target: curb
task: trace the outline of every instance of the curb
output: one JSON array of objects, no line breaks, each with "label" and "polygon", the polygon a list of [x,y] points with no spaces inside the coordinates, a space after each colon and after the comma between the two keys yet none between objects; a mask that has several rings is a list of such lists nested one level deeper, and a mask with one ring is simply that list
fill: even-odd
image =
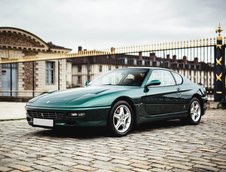
[{"label": "curb", "polygon": [[14,119],[0,119],[0,122],[11,121],[24,120],[27,118],[16,118]]}]

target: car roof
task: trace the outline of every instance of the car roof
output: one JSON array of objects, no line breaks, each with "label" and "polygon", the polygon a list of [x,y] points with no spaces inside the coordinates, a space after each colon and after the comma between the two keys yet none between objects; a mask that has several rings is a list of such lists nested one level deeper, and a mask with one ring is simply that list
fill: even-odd
[{"label": "car roof", "polygon": [[[146,69],[157,70],[155,69],[164,70],[172,71],[176,72],[173,70],[168,68],[156,67],[127,67],[130,69],[134,69],[132,68],[137,69]],[[123,69],[122,67],[121,69]]]}]

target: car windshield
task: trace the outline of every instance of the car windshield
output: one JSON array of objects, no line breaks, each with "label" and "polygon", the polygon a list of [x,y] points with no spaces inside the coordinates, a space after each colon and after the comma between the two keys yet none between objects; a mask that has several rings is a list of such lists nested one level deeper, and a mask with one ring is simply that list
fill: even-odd
[{"label": "car windshield", "polygon": [[94,86],[107,85],[111,85],[130,86],[141,86],[146,75],[148,71],[148,69],[144,69],[129,68],[125,69],[120,69],[114,70],[99,76],[99,77],[90,82],[88,85]]}]

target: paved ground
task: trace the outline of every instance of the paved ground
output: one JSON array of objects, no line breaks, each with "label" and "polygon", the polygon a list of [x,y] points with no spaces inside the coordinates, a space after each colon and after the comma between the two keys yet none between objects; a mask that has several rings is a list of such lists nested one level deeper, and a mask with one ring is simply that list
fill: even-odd
[{"label": "paved ground", "polygon": [[118,138],[108,137],[105,129],[101,128],[77,128],[55,131],[27,126],[26,120],[8,121],[0,121],[0,171],[76,171],[120,171],[124,172],[139,171],[215,171],[226,171],[226,110],[209,110],[206,115],[198,126],[182,125],[177,121],[164,122],[158,123],[149,123],[141,126],[126,137]]}]

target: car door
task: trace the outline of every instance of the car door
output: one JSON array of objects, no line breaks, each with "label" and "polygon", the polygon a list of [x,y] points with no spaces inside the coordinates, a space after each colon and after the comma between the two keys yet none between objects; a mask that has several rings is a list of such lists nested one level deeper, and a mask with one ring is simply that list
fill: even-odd
[{"label": "car door", "polygon": [[147,82],[148,83],[153,80],[158,80],[162,83],[161,84],[156,86],[149,86],[147,90],[145,96],[142,97],[142,100],[145,107],[145,110],[148,115],[152,115],[165,114],[174,113],[179,111],[177,104],[180,101],[178,100],[180,97],[178,92],[179,88],[176,84],[175,81],[170,71],[166,70],[158,69],[154,69],[156,70],[153,70]]}]

